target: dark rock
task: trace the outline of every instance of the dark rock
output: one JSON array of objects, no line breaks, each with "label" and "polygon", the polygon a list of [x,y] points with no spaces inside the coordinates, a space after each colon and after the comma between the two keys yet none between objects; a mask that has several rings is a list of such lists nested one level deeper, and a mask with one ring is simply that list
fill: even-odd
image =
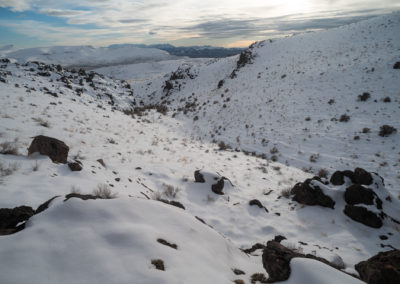
[{"label": "dark rock", "polygon": [[12,209],[6,208],[0,208],[0,235],[4,235],[13,234],[25,228],[25,224],[17,225],[22,222],[26,221],[36,213],[31,207],[27,206],[20,206]]},{"label": "dark rock", "polygon": [[293,195],[292,200],[296,201],[302,204],[311,205],[318,205],[334,209],[335,202],[328,196],[323,193],[319,186],[311,184],[312,180],[308,179],[302,183],[298,183],[292,188],[291,193]]},{"label": "dark rock", "polygon": [[313,255],[309,254],[306,255],[292,251],[279,243],[275,241],[268,241],[266,246],[263,252],[262,258],[263,266],[268,273],[269,276],[268,283],[288,280],[291,272],[290,264],[290,260],[295,257],[310,258],[324,263],[336,269],[340,269],[342,268],[330,262],[323,258],[317,257]]},{"label": "dark rock", "polygon": [[221,177],[216,184],[212,184],[211,186],[211,190],[216,194],[220,195],[224,195],[224,194],[223,190],[225,181],[224,182],[225,178],[223,177]]},{"label": "dark rock", "polygon": [[34,138],[28,150],[28,156],[35,152],[39,152],[40,154],[49,156],[51,160],[55,163],[63,163],[63,164],[67,163],[69,148],[64,142],[57,139],[41,135],[34,137]]},{"label": "dark rock", "polygon": [[372,189],[366,188],[361,185],[357,184],[354,184],[347,188],[344,195],[345,202],[352,205],[357,204],[361,204],[372,205],[374,204],[374,200],[376,199],[377,207],[378,209],[382,209],[382,202]]},{"label": "dark rock", "polygon": [[355,268],[360,275],[361,280],[365,281],[369,284],[395,284],[399,283],[400,275],[400,250],[396,249],[391,251],[381,252],[369,259],[361,262],[355,265]]},{"label": "dark rock", "polygon": [[382,240],[386,240],[389,238],[385,235],[381,235],[378,237]]},{"label": "dark rock", "polygon": [[259,249],[265,249],[266,246],[260,243],[258,243],[254,244],[251,248],[247,249],[243,249],[242,251],[248,254],[250,254]]},{"label": "dark rock", "polygon": [[274,237],[274,241],[278,242],[279,243],[283,240],[284,240],[287,238],[281,235],[278,235]]},{"label": "dark rock", "polygon": [[161,198],[157,200],[166,204],[174,206],[182,209],[185,210],[185,208],[180,202],[171,200],[171,201],[165,199],[161,199]]},{"label": "dark rock", "polygon": [[360,102],[361,101],[366,101],[371,97],[370,93],[366,92],[362,93],[364,94],[358,96]]},{"label": "dark rock", "polygon": [[233,269],[234,274],[237,275],[245,275],[245,272],[239,269]]},{"label": "dark rock", "polygon": [[97,162],[99,162],[104,168],[105,166],[105,164],[103,159],[98,159]]},{"label": "dark rock", "polygon": [[164,271],[165,269],[164,263],[163,260],[159,259],[154,259],[156,260],[152,260],[151,262],[155,267],[156,269]]},{"label": "dark rock", "polygon": [[393,67],[393,69],[400,69],[400,61],[399,61],[395,63]]},{"label": "dark rock", "polygon": [[354,177],[354,172],[350,170],[344,170],[346,171],[342,171],[343,175],[351,179],[352,181]]},{"label": "dark rock", "polygon": [[219,90],[222,86],[223,88],[224,82],[224,80],[220,80],[218,83],[218,88]]},{"label": "dark rock", "polygon": [[197,170],[194,172],[195,182],[202,183],[206,182],[205,181],[204,177],[202,173],[200,173],[200,170]]},{"label": "dark rock", "polygon": [[259,200],[255,199],[251,200],[249,202],[250,207],[251,206],[256,206],[260,208],[261,210],[261,208],[265,209],[266,212],[268,212],[267,208],[263,206],[261,202]]},{"label": "dark rock", "polygon": [[168,246],[172,248],[177,249],[178,247],[177,245],[169,242],[163,239],[159,238],[158,240],[157,238],[157,242],[166,246]]},{"label": "dark rock", "polygon": [[38,214],[44,211],[49,208],[50,203],[56,198],[61,196],[54,196],[54,197],[50,199],[44,203],[42,204],[36,209],[35,214]]},{"label": "dark rock", "polygon": [[330,183],[334,185],[343,185],[344,183],[344,176],[343,172],[339,171],[335,171],[332,175],[330,179]]},{"label": "dark rock", "polygon": [[71,198],[79,198],[83,200],[88,200],[92,199],[94,200],[100,198],[94,195],[88,194],[72,193],[70,193],[65,196],[65,200],[63,201],[66,201]]},{"label": "dark rock", "polygon": [[71,171],[81,171],[82,169],[82,165],[80,163],[76,162],[69,162],[68,164],[68,168],[69,167]]},{"label": "dark rock", "polygon": [[382,221],[380,217],[376,214],[370,211],[364,207],[356,206],[347,204],[344,209],[344,213],[353,220],[357,222],[359,222],[367,226],[374,228],[379,228],[383,226]]},{"label": "dark rock", "polygon": [[368,172],[365,170],[361,168],[356,168],[354,171],[354,175],[352,180],[354,183],[368,185],[372,184],[373,180],[372,175]]}]

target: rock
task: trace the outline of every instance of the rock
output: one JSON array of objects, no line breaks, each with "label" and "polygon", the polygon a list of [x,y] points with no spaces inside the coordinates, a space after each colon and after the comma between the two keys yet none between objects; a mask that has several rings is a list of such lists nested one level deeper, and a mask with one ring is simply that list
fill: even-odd
[{"label": "rock", "polygon": [[354,175],[352,181],[357,184],[369,185],[372,184],[373,180],[372,175],[368,172],[361,168],[356,168],[354,171]]},{"label": "rock", "polygon": [[197,170],[194,172],[195,182],[201,183],[205,183],[205,180],[203,174],[199,171],[201,170]]},{"label": "rock", "polygon": [[17,225],[22,222],[26,221],[36,213],[31,207],[27,206],[20,206],[12,209],[6,208],[0,208],[0,235],[4,235],[11,234],[15,233],[21,230],[25,227],[25,224]]},{"label": "rock", "polygon": [[72,193],[70,193],[65,196],[65,200],[63,201],[66,201],[71,198],[79,198],[83,200],[97,199],[100,198],[94,195],[88,194]]},{"label": "rock", "polygon": [[224,186],[225,181],[224,183],[225,178],[223,177],[221,177],[216,184],[212,184],[211,186],[211,190],[216,194],[220,195],[224,195],[224,194],[223,190]]},{"label": "rock", "polygon": [[399,283],[400,275],[400,250],[396,250],[381,252],[369,259],[361,262],[355,265],[355,268],[359,274],[361,279],[369,284],[395,284]]},{"label": "rock", "polygon": [[397,129],[395,127],[388,125],[383,125],[380,127],[379,136],[384,137],[386,137],[392,134],[397,132]]},{"label": "rock", "polygon": [[67,163],[69,148],[64,142],[57,139],[41,135],[34,137],[34,138],[28,150],[28,155],[38,152],[43,155],[47,155],[54,163],[63,163],[63,164]]},{"label": "rock", "polygon": [[293,195],[292,200],[296,201],[302,204],[311,205],[318,205],[329,208],[334,209],[335,202],[328,196],[324,194],[319,186],[312,184],[312,179],[308,179],[302,183],[298,183],[292,188],[291,193]]},{"label": "rock", "polygon": [[251,248],[247,249],[242,249],[242,251],[248,254],[250,254],[257,250],[261,249],[265,249],[266,246],[260,243],[258,243],[254,244]]},{"label": "rock", "polygon": [[80,162],[76,161],[74,162],[70,162],[68,163],[68,167],[69,167],[71,171],[81,171],[82,169],[82,164]]},{"label": "rock", "polygon": [[278,242],[279,243],[283,240],[288,239],[286,237],[281,235],[278,235],[274,237],[274,241]]},{"label": "rock", "polygon": [[256,206],[260,208],[260,209],[263,208],[267,213],[269,212],[266,207],[262,205],[262,204],[259,200],[255,199],[251,200],[249,202],[250,207],[251,206]]},{"label": "rock", "polygon": [[344,176],[343,172],[339,171],[335,171],[332,175],[330,179],[330,183],[334,185],[343,185],[344,183]]},{"label": "rock", "polygon": [[398,61],[394,64],[393,69],[400,69],[400,61]]},{"label": "rock", "polygon": [[105,166],[105,164],[103,159],[98,159],[97,162],[99,162],[104,168]]},{"label": "rock", "polygon": [[234,274],[237,275],[245,275],[245,272],[239,269],[232,269]]},{"label": "rock", "polygon": [[357,222],[359,222],[367,226],[374,228],[379,228],[383,226],[380,216],[370,211],[364,207],[347,204],[344,209],[344,213],[353,220]]},{"label": "rock", "polygon": [[46,210],[50,204],[55,198],[59,197],[61,196],[54,196],[54,197],[50,199],[44,203],[42,204],[36,209],[35,214],[35,215],[40,213]]},{"label": "rock", "polygon": [[342,171],[343,175],[349,178],[353,181],[354,176],[354,172],[350,170],[344,170],[346,171]]},{"label": "rock", "polygon": [[268,272],[269,278],[267,282],[269,283],[288,280],[291,272],[290,264],[290,260],[295,257],[310,258],[324,263],[336,269],[340,269],[340,267],[326,260],[326,259],[309,254],[306,255],[292,251],[279,243],[275,241],[268,241],[266,246],[263,252],[262,259],[264,269]]},{"label": "rock", "polygon": [[351,205],[359,204],[372,205],[374,204],[375,199],[376,203],[378,209],[382,209],[382,202],[376,194],[372,189],[366,188],[359,184],[354,184],[347,188],[344,195],[345,202]]},{"label": "rock", "polygon": [[180,202],[171,200],[171,201],[165,199],[159,198],[161,199],[157,199],[157,200],[166,204],[174,206],[182,209],[185,210],[185,208]]}]

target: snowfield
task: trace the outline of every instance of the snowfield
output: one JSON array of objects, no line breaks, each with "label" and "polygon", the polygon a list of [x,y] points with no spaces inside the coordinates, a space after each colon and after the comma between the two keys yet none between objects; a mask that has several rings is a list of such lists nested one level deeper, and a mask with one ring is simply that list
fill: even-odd
[{"label": "snowfield", "polygon": [[[186,61],[157,62],[153,73],[150,63],[127,65],[121,68],[114,66],[88,71],[67,69],[60,66],[23,61],[32,59],[54,64],[76,65],[65,54],[66,48],[50,48],[51,56],[25,53],[16,61],[1,60],[0,69],[0,256],[0,283],[265,283],[269,276],[263,263],[263,255],[267,242],[282,235],[281,244],[297,253],[323,258],[343,271],[313,259],[295,257],[290,261],[291,275],[284,283],[361,283],[354,265],[383,251],[398,249],[400,242],[400,177],[399,132],[383,137],[378,135],[381,125],[388,124],[400,130],[400,71],[392,67],[400,58],[400,12],[388,15],[335,29],[257,43],[244,55],[221,59]],[[369,187],[373,193],[373,203],[359,205],[381,217],[382,225],[378,228],[372,228],[354,220],[344,213],[349,204],[346,194],[354,182],[346,175],[338,185],[328,181],[334,171],[353,170],[357,167],[378,173],[384,180],[372,173]],[[39,134],[60,139],[69,147],[68,162],[80,161],[82,171],[71,171],[69,164],[56,164],[47,156],[36,153],[27,157],[32,138]],[[309,182],[334,202],[333,208],[303,204],[294,200],[292,187],[318,173],[322,177]],[[54,196],[47,209],[16,224],[21,230],[13,234],[4,234],[9,228],[3,228],[4,209],[26,205],[36,209]],[[119,65],[124,55],[111,53],[104,58],[106,64]],[[90,62],[90,48],[76,48],[81,63]],[[339,120],[343,114],[350,116],[346,123]],[[222,195],[214,185],[223,183]]]}]

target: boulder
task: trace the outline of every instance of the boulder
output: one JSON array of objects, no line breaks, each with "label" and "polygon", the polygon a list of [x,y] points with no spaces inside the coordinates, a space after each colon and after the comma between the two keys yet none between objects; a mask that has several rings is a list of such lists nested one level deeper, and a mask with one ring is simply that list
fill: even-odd
[{"label": "boulder", "polygon": [[0,235],[12,234],[21,230],[24,228],[24,224],[18,225],[20,223],[26,221],[36,213],[31,207],[27,206],[20,206],[12,209],[8,208],[0,208]]},{"label": "boulder", "polygon": [[337,171],[333,173],[330,179],[330,183],[334,185],[343,185],[345,181],[344,180],[344,176],[343,172],[339,171]]},{"label": "boulder", "polygon": [[378,209],[382,209],[382,202],[376,194],[372,189],[366,188],[359,184],[354,184],[347,188],[344,195],[344,198],[347,204],[353,205],[357,204],[374,205],[374,201],[376,202],[376,206]]},{"label": "boulder", "polygon": [[372,175],[368,172],[365,170],[361,168],[356,168],[354,171],[354,175],[352,179],[353,182],[357,184],[370,185],[372,184],[373,180]]},{"label": "boulder", "polygon": [[81,171],[82,169],[82,164],[78,161],[74,161],[76,162],[70,162],[68,163],[68,167],[69,167],[71,171]]},{"label": "boulder", "polygon": [[34,137],[34,138],[28,150],[28,155],[38,152],[43,155],[47,155],[54,163],[63,163],[63,164],[67,163],[69,148],[64,142],[57,139],[41,135]]},{"label": "boulder", "polygon": [[273,240],[267,242],[267,246],[265,247],[263,252],[262,259],[264,269],[268,272],[269,278],[267,282],[269,283],[288,280],[291,272],[290,264],[290,260],[295,257],[300,257],[313,259],[324,263],[334,268],[338,269],[342,268],[326,260],[326,259],[309,254],[305,255],[291,250],[280,244],[279,242]]},{"label": "boulder", "polygon": [[254,200],[250,200],[249,203],[250,206],[256,206],[261,209],[264,209],[267,213],[269,212],[267,208],[264,206],[262,204],[258,199],[252,199]]},{"label": "boulder", "polygon": [[357,222],[359,222],[367,226],[374,228],[379,228],[383,225],[381,217],[379,216],[375,213],[370,211],[364,207],[347,204],[344,209],[344,213],[353,220]]},{"label": "boulder", "polygon": [[334,209],[335,202],[328,196],[324,194],[319,186],[312,184],[313,180],[308,178],[304,183],[298,183],[292,188],[291,193],[293,195],[292,200],[296,201],[302,204],[311,205],[318,205],[329,208]]},{"label": "boulder", "polygon": [[223,190],[225,181],[224,182],[225,178],[223,177],[221,177],[216,184],[212,184],[211,186],[211,190],[216,194],[220,195],[224,195],[224,194]]},{"label": "boulder", "polygon": [[381,252],[367,260],[359,263],[355,265],[355,268],[359,274],[361,279],[369,284],[395,284],[399,283],[400,277],[400,250],[396,249],[391,251]]},{"label": "boulder", "polygon": [[206,182],[205,181],[203,174],[199,171],[201,170],[197,170],[194,172],[195,182],[202,183]]}]

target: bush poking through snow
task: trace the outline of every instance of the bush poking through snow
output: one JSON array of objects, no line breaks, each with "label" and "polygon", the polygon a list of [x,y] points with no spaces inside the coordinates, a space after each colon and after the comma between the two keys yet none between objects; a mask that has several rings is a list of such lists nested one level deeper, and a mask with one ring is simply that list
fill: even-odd
[{"label": "bush poking through snow", "polygon": [[18,163],[17,162],[8,164],[8,166],[6,166],[2,163],[0,161],[0,178],[11,175],[14,172],[20,168],[20,164]]},{"label": "bush poking through snow", "polygon": [[328,170],[323,168],[324,169],[320,169],[318,173],[318,176],[321,178],[327,178],[329,173]]},{"label": "bush poking through snow", "polygon": [[366,101],[371,97],[370,93],[366,92],[365,91],[362,95],[358,95],[359,102],[360,101],[364,102]]},{"label": "bush poking through snow", "polygon": [[346,115],[348,114],[344,114],[340,116],[339,121],[342,122],[348,122],[350,120],[350,116]]},{"label": "bush poking through snow", "polygon": [[182,190],[180,188],[169,185],[164,183],[163,185],[165,189],[164,190],[162,194],[169,198],[176,198],[177,194]]},{"label": "bush poking through snow", "polygon": [[281,196],[285,197],[286,198],[290,198],[291,192],[291,188],[285,188],[287,189],[283,189],[281,192]]},{"label": "bush poking through snow", "polygon": [[111,199],[116,198],[117,194],[118,193],[112,193],[108,185],[104,184],[99,184],[96,189],[93,190],[93,195],[97,197],[97,198],[104,199]]},{"label": "bush poking through snow", "polygon": [[154,265],[154,267],[159,270],[165,271],[165,268],[163,260],[159,259],[155,259],[150,262]]},{"label": "bush poking through snow", "polygon": [[0,149],[0,154],[9,155],[19,155],[18,146],[17,144],[18,140],[18,139],[13,140],[15,141],[8,141],[1,143],[0,142],[1,151]]},{"label": "bush poking through snow", "polygon": [[379,136],[384,137],[386,137],[398,131],[397,130],[397,129],[392,126],[388,125],[384,125],[380,127]]}]

